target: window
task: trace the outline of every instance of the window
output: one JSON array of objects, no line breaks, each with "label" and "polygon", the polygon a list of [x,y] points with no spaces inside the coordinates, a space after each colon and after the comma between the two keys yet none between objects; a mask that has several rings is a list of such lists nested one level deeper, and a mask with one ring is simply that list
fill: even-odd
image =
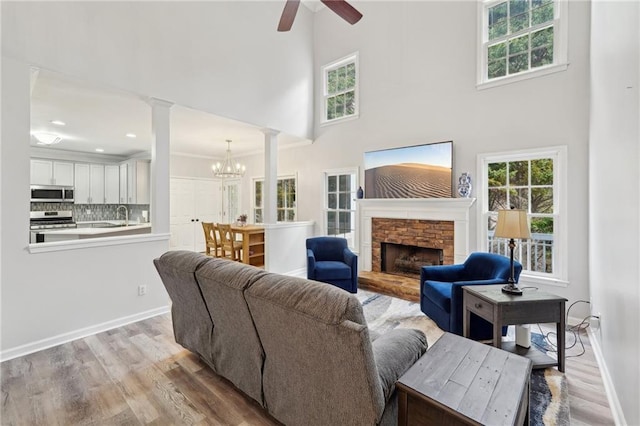
[{"label": "window", "polygon": [[322,67],[323,83],[323,115],[321,121],[323,123],[327,123],[358,116],[358,105],[359,101],[358,96],[358,54],[356,53],[326,66]]},{"label": "window", "polygon": [[481,42],[479,57],[479,84],[504,80],[513,81],[515,76],[526,78],[566,69],[566,52],[567,2],[560,0],[490,0],[482,3],[480,16]]},{"label": "window", "polygon": [[325,172],[325,233],[329,236],[337,236],[346,238],[350,248],[355,249],[355,235],[356,213],[355,198],[356,200],[356,170],[351,171]]},{"label": "window", "polygon": [[479,167],[481,174],[480,193],[482,210],[480,230],[484,250],[509,256],[508,240],[493,237],[498,210],[512,208],[527,210],[530,224],[531,239],[517,242],[514,257],[523,265],[522,280],[540,280],[545,283],[566,283],[567,244],[566,227],[566,196],[562,196],[566,180],[564,172],[566,168],[566,148],[560,147],[545,150],[481,156]]},{"label": "window", "polygon": [[[296,188],[297,186],[295,177],[284,177],[277,180],[277,221],[282,222],[288,222],[295,221],[296,213]],[[264,179],[258,179],[254,181],[254,223],[263,223]]]}]

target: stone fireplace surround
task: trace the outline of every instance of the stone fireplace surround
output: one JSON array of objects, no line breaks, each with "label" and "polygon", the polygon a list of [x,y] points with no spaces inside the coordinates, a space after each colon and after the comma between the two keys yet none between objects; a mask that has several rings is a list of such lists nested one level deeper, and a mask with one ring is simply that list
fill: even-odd
[{"label": "stone fireplace surround", "polygon": [[[373,268],[375,246],[374,245],[372,227],[374,218],[399,219],[405,220],[405,224],[415,220],[421,221],[416,223],[423,223],[422,221],[436,221],[453,222],[453,253],[448,256],[445,251],[445,264],[452,263],[462,263],[469,255],[469,231],[470,209],[476,198],[429,198],[427,199],[358,199],[358,209],[360,222],[359,269],[363,271],[380,271],[379,267]],[[408,230],[409,235],[413,232],[424,232],[422,229]]]}]

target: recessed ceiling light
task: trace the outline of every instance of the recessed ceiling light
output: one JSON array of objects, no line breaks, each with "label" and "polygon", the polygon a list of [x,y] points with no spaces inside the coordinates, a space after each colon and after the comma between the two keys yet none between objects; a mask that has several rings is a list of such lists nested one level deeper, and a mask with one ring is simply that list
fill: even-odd
[{"label": "recessed ceiling light", "polygon": [[128,133],[127,132],[126,137],[132,138],[136,138],[137,137],[136,134],[132,133]]},{"label": "recessed ceiling light", "polygon": [[51,120],[50,123],[56,125],[61,126],[65,126],[66,124],[66,123],[60,120]]},{"label": "recessed ceiling light", "polygon": [[100,148],[96,148],[95,151],[98,152],[104,152],[104,149]]}]

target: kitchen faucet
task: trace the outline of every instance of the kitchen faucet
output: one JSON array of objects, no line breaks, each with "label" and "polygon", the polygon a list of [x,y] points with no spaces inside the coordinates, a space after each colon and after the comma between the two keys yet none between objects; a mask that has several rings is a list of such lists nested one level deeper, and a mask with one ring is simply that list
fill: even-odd
[{"label": "kitchen faucet", "polygon": [[125,216],[125,226],[128,226],[128,211],[126,206],[122,205],[121,205],[117,207],[116,214],[117,219],[119,216],[119,212],[121,208],[124,208]]}]

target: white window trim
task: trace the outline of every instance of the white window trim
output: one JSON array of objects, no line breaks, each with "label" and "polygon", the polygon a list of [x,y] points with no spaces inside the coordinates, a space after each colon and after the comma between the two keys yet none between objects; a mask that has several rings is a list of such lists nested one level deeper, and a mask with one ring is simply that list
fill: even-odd
[{"label": "white window trim", "polygon": [[546,66],[541,67],[515,74],[489,80],[486,78],[487,72],[487,50],[488,42],[484,42],[488,37],[488,21],[487,10],[492,6],[506,0],[479,0],[477,12],[478,20],[477,33],[477,82],[476,89],[481,90],[513,83],[547,75],[558,72],[565,71],[568,67],[568,0],[555,0],[554,39],[554,63]]},{"label": "white window trim", "polygon": [[[321,67],[321,75],[322,81],[320,99],[321,99],[320,118],[319,122],[321,126],[330,125],[357,119],[359,118],[360,101],[359,88],[360,79],[359,60],[359,52],[357,51],[353,53]],[[355,105],[355,111],[353,115],[345,116],[330,120],[326,120],[327,98],[327,80],[326,76],[327,72],[333,69],[339,68],[350,62],[355,62],[356,80],[354,89]]]},{"label": "white window trim", "polygon": [[524,271],[520,275],[519,284],[548,285],[563,287],[567,287],[569,283],[568,276],[568,203],[567,146],[553,146],[543,148],[483,154],[479,154],[477,158],[478,181],[477,196],[477,204],[479,208],[477,234],[479,251],[488,252],[487,239],[487,220],[488,200],[486,194],[488,185],[487,176],[488,163],[528,160],[543,158],[554,158],[554,183],[553,187],[554,207],[554,274],[548,274]]},{"label": "white window trim", "polygon": [[[355,186],[360,188],[360,176],[358,167],[346,167],[348,168],[326,169],[323,172],[323,210],[322,225],[323,235],[327,235],[328,224],[326,216],[329,209],[327,203],[327,195],[328,191],[327,184],[327,175],[354,174],[356,181]],[[352,251],[357,253],[359,249],[359,219],[357,202],[354,201],[355,204],[353,209],[355,213],[354,232],[354,247],[350,247]]]},{"label": "white window trim", "polygon": [[[276,181],[277,186],[277,181],[285,179],[294,179],[296,186],[296,206],[292,209],[294,212],[295,221],[297,221],[298,215],[298,198],[299,194],[298,179],[297,173],[292,173],[294,174],[282,175],[277,176]],[[263,181],[263,192],[264,190],[264,186],[265,176],[252,177],[251,182],[251,195],[250,210],[251,214],[255,219],[255,211],[256,207],[255,202],[255,183],[259,181]],[[264,191],[261,197],[264,203]],[[287,221],[279,222],[280,223],[293,223]],[[261,208],[263,209],[263,219],[264,217],[264,204]],[[277,199],[276,204],[277,206]],[[277,213],[276,218],[277,220]]]}]

